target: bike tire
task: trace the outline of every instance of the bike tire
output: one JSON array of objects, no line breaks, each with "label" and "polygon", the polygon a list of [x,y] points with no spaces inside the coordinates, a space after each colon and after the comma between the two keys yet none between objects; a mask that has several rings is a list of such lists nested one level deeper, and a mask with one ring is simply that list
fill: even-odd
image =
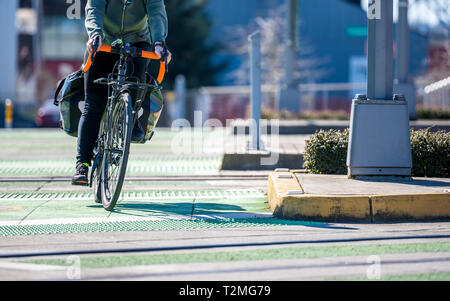
[{"label": "bike tire", "polygon": [[95,155],[94,157],[94,161],[92,173],[92,184],[94,192],[94,199],[95,203],[100,204],[102,203],[102,194],[101,196],[102,191],[101,187],[102,175],[102,168],[104,144],[105,128],[105,116],[103,116],[100,126],[99,134],[95,149],[94,150]]},{"label": "bike tire", "polygon": [[[133,121],[132,106],[131,95],[127,92],[121,92],[119,95],[112,111],[110,127],[105,143],[104,154],[102,160],[102,170],[101,191],[102,203],[105,210],[112,211],[120,197],[121,191],[125,177],[127,166],[131,140]],[[121,148],[117,150],[112,142],[116,141],[120,138],[120,145],[116,145]]]}]

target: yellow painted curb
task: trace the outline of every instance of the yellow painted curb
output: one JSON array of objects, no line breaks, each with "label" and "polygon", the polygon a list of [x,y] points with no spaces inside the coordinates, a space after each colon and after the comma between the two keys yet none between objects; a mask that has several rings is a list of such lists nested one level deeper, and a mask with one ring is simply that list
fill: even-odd
[{"label": "yellow painted curb", "polygon": [[450,218],[450,193],[404,194],[376,195],[318,195],[306,194],[293,171],[284,172],[272,172],[268,178],[268,203],[275,217],[286,219],[301,219],[336,222],[336,221],[349,222],[353,221],[366,222],[399,221],[404,220],[426,220]]},{"label": "yellow painted curb", "polygon": [[[369,199],[367,196],[351,195],[319,195],[297,194],[288,194],[297,191],[304,191],[293,172],[274,172],[269,175],[268,194],[268,202],[274,216],[285,219],[308,219],[324,221],[370,221],[371,216]],[[288,179],[287,174],[293,175]],[[285,175],[285,177],[280,177],[280,175]]]},{"label": "yellow painted curb", "polygon": [[429,193],[427,194],[414,194],[392,195],[379,195],[371,196],[373,211],[373,221],[402,220],[426,220],[450,218],[450,193]]}]

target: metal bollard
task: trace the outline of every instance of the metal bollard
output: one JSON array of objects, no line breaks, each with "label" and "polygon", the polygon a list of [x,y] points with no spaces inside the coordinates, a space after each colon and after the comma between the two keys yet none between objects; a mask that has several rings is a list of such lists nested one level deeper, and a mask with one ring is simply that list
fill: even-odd
[{"label": "metal bollard", "polygon": [[5,128],[11,129],[13,126],[13,105],[11,100],[10,99],[6,99],[5,102]]},{"label": "metal bollard", "polygon": [[251,118],[250,123],[251,145],[252,149],[257,150],[261,150],[260,135],[260,129],[261,107],[261,50],[260,46],[261,40],[261,33],[258,31],[249,36],[249,40],[250,44],[249,48],[251,65],[250,77],[251,87]]},{"label": "metal bollard", "polygon": [[186,80],[185,76],[181,74],[176,76],[175,81],[176,99],[177,115],[175,119],[181,118],[182,119],[187,119],[186,116]]}]

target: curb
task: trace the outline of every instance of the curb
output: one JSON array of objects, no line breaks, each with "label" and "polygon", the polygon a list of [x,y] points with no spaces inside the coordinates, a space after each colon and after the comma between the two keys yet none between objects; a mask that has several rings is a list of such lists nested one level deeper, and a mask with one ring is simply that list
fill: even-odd
[{"label": "curb", "polygon": [[301,168],[303,164],[303,154],[282,153],[266,152],[251,152],[247,153],[224,153],[222,160],[221,170],[272,170],[281,166],[285,167],[294,168]]},{"label": "curb", "polygon": [[326,195],[306,194],[294,173],[301,170],[293,170],[279,169],[268,176],[268,200],[270,208],[274,216],[282,219],[323,221],[328,222],[365,222],[370,223],[383,222],[450,219],[450,193],[424,193],[369,195]]}]

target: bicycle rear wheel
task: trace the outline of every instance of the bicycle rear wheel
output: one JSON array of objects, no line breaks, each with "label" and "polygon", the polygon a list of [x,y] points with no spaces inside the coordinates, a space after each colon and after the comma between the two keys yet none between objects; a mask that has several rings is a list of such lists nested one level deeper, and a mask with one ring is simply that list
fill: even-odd
[{"label": "bicycle rear wheel", "polygon": [[121,191],[126,172],[130,146],[132,129],[133,124],[132,105],[130,94],[127,92],[122,92],[118,97],[111,114],[110,124],[110,128],[106,138],[102,166],[102,176],[101,187],[102,203],[104,208],[109,211],[113,210],[120,196]]}]

